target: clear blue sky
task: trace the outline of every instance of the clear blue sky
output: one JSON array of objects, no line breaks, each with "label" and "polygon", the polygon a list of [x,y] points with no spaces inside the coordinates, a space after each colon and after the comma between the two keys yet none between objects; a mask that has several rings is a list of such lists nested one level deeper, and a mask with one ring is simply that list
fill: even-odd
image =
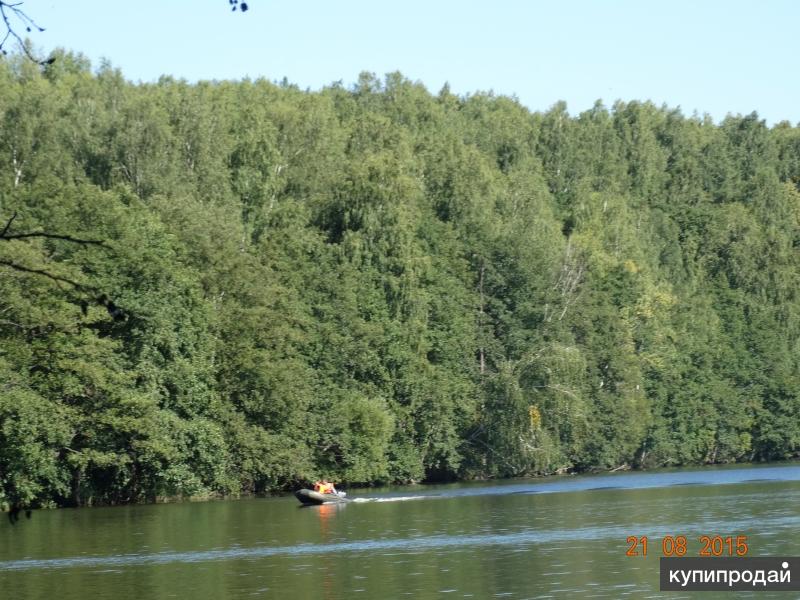
[{"label": "clear blue sky", "polygon": [[545,110],[558,100],[565,100],[572,115],[591,107],[597,98],[610,105],[616,100],[646,100],[681,108],[685,115],[709,113],[717,122],[727,114],[747,114],[755,110],[771,124],[784,120],[800,123],[800,33],[800,2],[792,0],[735,1],[731,0],[597,0],[541,1],[406,0],[392,3],[379,0],[301,1],[250,0],[248,13],[230,13],[226,0],[25,0],[24,7],[48,31],[31,37],[43,52],[59,46],[82,52],[96,65],[104,56],[130,80],[154,81],[163,73],[193,81],[201,79],[285,78],[301,87],[315,89],[340,80],[349,86],[362,70],[382,74],[397,70],[436,93],[446,81],[456,94],[493,90],[496,94],[515,95],[532,110]]}]

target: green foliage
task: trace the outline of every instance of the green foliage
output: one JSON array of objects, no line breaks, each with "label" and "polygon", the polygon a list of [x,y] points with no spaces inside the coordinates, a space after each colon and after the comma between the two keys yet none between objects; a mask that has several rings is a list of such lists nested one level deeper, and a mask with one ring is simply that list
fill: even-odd
[{"label": "green foliage", "polygon": [[69,483],[69,472],[64,462],[64,453],[70,438],[70,409],[45,399],[19,384],[3,364],[4,388],[0,401],[0,479],[2,486],[0,493],[0,506],[21,505],[26,506],[37,503],[45,504],[66,495]]},{"label": "green foliage", "polygon": [[170,497],[205,497],[280,490],[320,476],[355,483],[530,475],[578,470],[793,458],[800,452],[800,259],[800,133],[786,122],[769,129],[755,114],[714,123],[640,101],[595,107],[573,118],[561,102],[543,114],[532,114],[513,99],[482,93],[460,99],[444,89],[436,96],[395,72],[383,80],[365,73],[351,90],[339,85],[314,93],[258,81],[189,84],[164,77],[158,83],[133,85],[105,64],[94,74],[84,57],[59,51],[58,61],[42,69],[14,56],[0,61],[0,367],[0,505],[35,506],[148,501]]}]

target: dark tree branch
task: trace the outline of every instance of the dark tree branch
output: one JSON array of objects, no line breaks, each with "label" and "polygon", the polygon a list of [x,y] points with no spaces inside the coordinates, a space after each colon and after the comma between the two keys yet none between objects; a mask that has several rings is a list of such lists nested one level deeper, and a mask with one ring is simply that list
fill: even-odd
[{"label": "dark tree branch", "polygon": [[14,212],[14,213],[6,224],[3,230],[0,234],[0,238],[4,238],[10,227],[12,223],[17,216],[17,212]]},{"label": "dark tree branch", "polygon": [[[91,294],[95,295],[94,300],[97,304],[104,306],[114,321],[126,321],[130,313],[116,304],[107,294],[101,293],[99,289],[92,286],[85,285],[68,278],[53,274],[46,270],[27,267],[11,261],[0,259],[0,265],[25,273],[37,275],[53,280],[57,284],[65,283],[70,285],[75,289],[88,295]],[[88,303],[86,300],[81,300],[81,309],[85,316]]]},{"label": "dark tree branch", "polygon": [[61,282],[72,285],[76,289],[83,291],[97,291],[84,285],[67,278],[55,275],[47,271],[23,266],[8,260],[0,259],[0,264],[21,272],[40,275],[60,283]]},{"label": "dark tree branch", "polygon": [[63,240],[81,244],[99,245],[101,246],[108,247],[106,243],[100,240],[91,240],[76,238],[66,235],[54,234],[43,232],[28,232],[30,233],[12,234],[0,234],[0,239],[11,240],[38,237]]},{"label": "dark tree branch", "polygon": [[[76,243],[90,245],[99,245],[105,248],[109,248],[105,242],[98,240],[89,240],[78,238],[68,235],[43,232],[9,233],[12,224],[18,215],[16,210],[9,219],[0,234],[0,240],[22,240],[30,238],[41,237],[51,239],[56,239]],[[0,265],[22,272],[39,275],[43,276],[59,283],[66,283],[83,292],[97,292],[97,290],[79,283],[73,280],[51,273],[47,270],[24,266],[9,260],[4,259],[0,259]]]},{"label": "dark tree branch", "polygon": [[[16,31],[16,27],[24,28],[29,33],[34,29],[41,33],[46,30],[39,26],[25,11],[20,8],[23,2],[9,2],[0,0],[0,15],[6,29],[5,33],[0,44],[0,51],[3,55],[7,53],[5,46],[10,37],[17,41],[23,53],[31,60],[40,65],[52,64],[55,58],[40,60],[34,56],[25,42]],[[16,19],[16,24],[11,22]]]},{"label": "dark tree branch", "polygon": [[[26,266],[7,259],[0,259],[0,265],[21,272],[41,276],[54,281],[58,285],[64,283],[68,284],[78,291],[89,296],[94,296],[94,301],[104,306],[115,321],[122,321],[127,319],[127,312],[115,304],[113,300],[99,289],[53,273],[45,269]],[[85,245],[93,245],[100,246],[113,253],[113,248],[101,240],[94,240],[79,238],[70,235],[42,232],[9,233],[10,228],[18,213],[14,212],[5,225],[0,235],[0,240],[23,240],[33,238],[43,238],[60,240]],[[81,299],[81,311],[86,314],[88,304],[87,300]]]},{"label": "dark tree branch", "polygon": [[17,240],[37,237],[67,241],[80,244],[93,245],[97,245],[110,248],[103,240],[94,240],[78,238],[64,234],[51,233],[39,231],[31,232],[9,234],[10,227],[19,213],[15,212],[8,221],[0,234],[0,240]]},{"label": "dark tree branch", "polygon": [[[14,1],[0,0],[0,16],[5,27],[5,32],[0,43],[0,53],[7,54],[6,44],[11,39],[16,40],[25,56],[32,61],[42,66],[51,64],[55,61],[55,57],[40,59],[34,56],[29,47],[17,32],[18,29],[24,29],[27,34],[35,30],[41,33],[46,30],[37,24],[21,7],[25,0]],[[232,11],[246,12],[249,8],[247,1],[233,0],[228,0]]]}]

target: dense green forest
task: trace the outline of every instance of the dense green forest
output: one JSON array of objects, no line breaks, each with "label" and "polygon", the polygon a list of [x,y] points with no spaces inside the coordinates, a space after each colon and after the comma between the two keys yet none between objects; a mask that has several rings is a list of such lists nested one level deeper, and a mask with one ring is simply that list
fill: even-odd
[{"label": "dense green forest", "polygon": [[800,454],[800,129],[784,123],[769,128],[755,113],[718,122],[643,102],[619,102],[571,116],[563,103],[536,114],[506,96],[433,93],[399,75],[362,75],[354,86],[334,85],[316,93],[266,81],[188,83],[166,77],[154,84],[132,84],[108,64],[94,71],[82,56],[63,52],[44,68],[14,55],[0,60],[0,505],[30,506],[113,503],[275,491],[324,475],[346,483],[402,482],[791,458]]}]

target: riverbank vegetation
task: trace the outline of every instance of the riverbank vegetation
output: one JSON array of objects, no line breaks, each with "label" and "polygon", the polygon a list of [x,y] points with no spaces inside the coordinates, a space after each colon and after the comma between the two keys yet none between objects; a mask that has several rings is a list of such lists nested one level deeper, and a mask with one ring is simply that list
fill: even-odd
[{"label": "riverbank vegetation", "polygon": [[354,483],[528,475],[581,470],[787,459],[800,452],[800,129],[784,123],[769,128],[755,113],[718,122],[643,102],[620,102],[571,116],[561,103],[539,114],[511,99],[480,93],[461,98],[444,89],[435,94],[395,73],[312,92],[264,81],[132,84],[107,64],[94,71],[82,57],[63,53],[44,68],[16,56],[0,60],[0,505],[30,506],[136,502],[167,496],[232,495],[283,489],[321,475]]}]

